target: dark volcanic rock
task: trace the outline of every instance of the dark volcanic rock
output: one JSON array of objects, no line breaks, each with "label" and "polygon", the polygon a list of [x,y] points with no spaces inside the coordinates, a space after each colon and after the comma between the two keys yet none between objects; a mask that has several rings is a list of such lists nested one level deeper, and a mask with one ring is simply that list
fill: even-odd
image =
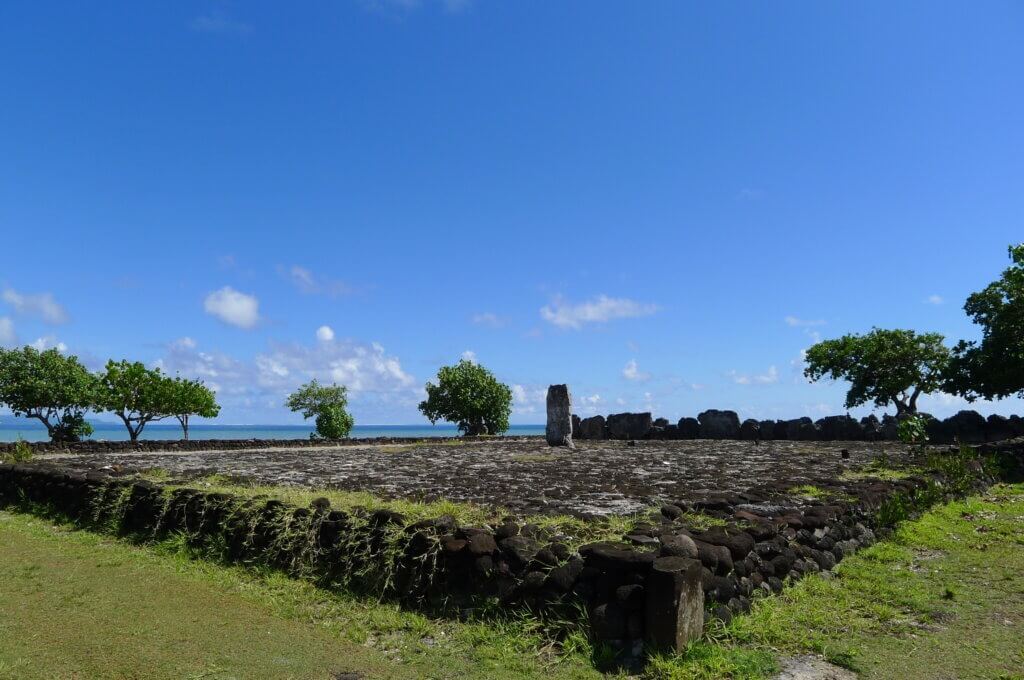
[{"label": "dark volcanic rock", "polygon": [[697,439],[700,434],[700,426],[697,418],[685,417],[680,419],[677,425],[679,439],[688,440]]},{"label": "dark volcanic rock", "polygon": [[733,439],[738,438],[740,427],[738,416],[735,411],[725,411],[710,409],[699,414],[697,419],[700,425],[700,437],[706,439]]},{"label": "dark volcanic rock", "polygon": [[776,421],[772,420],[763,420],[759,422],[759,432],[762,439],[769,440],[775,439]]},{"label": "dark volcanic rock", "polygon": [[864,439],[864,431],[859,422],[848,415],[822,417],[816,424],[820,434],[820,439],[827,441],[855,441]]},{"label": "dark volcanic rock", "polygon": [[547,413],[546,437],[547,443],[551,446],[573,446],[572,430],[571,396],[566,384],[548,386],[546,401]]},{"label": "dark volcanic rock", "polygon": [[615,439],[643,439],[651,430],[653,423],[651,413],[626,413],[610,415],[607,420],[607,424],[610,436]]},{"label": "dark volcanic rock", "polygon": [[600,440],[605,438],[605,434],[606,426],[604,417],[600,415],[584,419],[580,422],[579,435],[581,439]]},{"label": "dark volcanic rock", "polygon": [[812,420],[807,417],[786,421],[786,439],[797,441],[808,441],[815,440],[819,438],[818,432]]},{"label": "dark volcanic rock", "polygon": [[761,438],[761,429],[760,424],[758,421],[751,419],[747,419],[740,425],[739,438],[743,440],[756,440]]}]

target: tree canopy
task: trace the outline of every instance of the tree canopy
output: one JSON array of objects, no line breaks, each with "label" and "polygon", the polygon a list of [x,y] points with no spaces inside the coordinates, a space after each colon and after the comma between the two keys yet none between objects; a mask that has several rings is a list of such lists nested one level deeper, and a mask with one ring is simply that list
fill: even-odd
[{"label": "tree canopy", "polygon": [[1001,398],[1016,394],[1024,396],[1024,244],[1009,247],[1012,265],[1003,272],[1000,278],[982,290],[969,296],[963,309],[982,330],[981,342],[960,341],[954,349],[948,372],[947,391],[959,394],[971,400],[981,397],[986,399]]},{"label": "tree canopy", "polygon": [[220,407],[216,400],[214,393],[201,381],[177,377],[173,379],[165,378],[162,391],[163,395],[164,410],[175,417],[182,427],[184,439],[189,440],[189,418],[194,415],[204,418],[214,418],[220,413]]},{"label": "tree canopy", "polygon": [[168,379],[157,369],[147,368],[143,363],[124,360],[117,362],[110,360],[106,365],[105,369],[99,376],[100,386],[98,404],[100,410],[111,411],[120,418],[127,428],[131,441],[135,442],[149,422],[160,420],[171,415],[168,403]]},{"label": "tree canopy", "polygon": [[427,399],[419,404],[420,411],[433,423],[442,420],[456,423],[460,431],[468,435],[499,434],[508,431],[512,400],[511,388],[496,379],[490,371],[478,364],[464,359],[454,366],[442,367],[438,372],[436,385],[430,382],[426,384]]},{"label": "tree canopy", "polygon": [[81,364],[76,356],[66,356],[56,349],[41,351],[26,345],[22,349],[0,350],[0,403],[6,404],[16,416],[23,416],[40,420],[46,427],[51,439],[58,442],[76,441],[92,433],[92,428],[84,418],[84,411],[97,406],[98,387],[97,378]]},{"label": "tree canopy", "polygon": [[910,330],[876,328],[864,335],[851,334],[817,343],[806,351],[804,375],[815,381],[827,376],[836,380],[845,380],[850,383],[845,406],[851,408],[871,402],[881,408],[893,402],[898,415],[916,413],[918,396],[938,390],[944,382],[943,373],[948,363],[950,351],[943,343],[943,335],[936,333],[918,334]]},{"label": "tree canopy", "polygon": [[316,435],[325,439],[341,439],[347,437],[354,424],[354,420],[347,410],[347,387],[336,385],[322,385],[315,379],[301,387],[289,396],[285,404],[292,412],[302,412],[304,419],[315,418]]}]

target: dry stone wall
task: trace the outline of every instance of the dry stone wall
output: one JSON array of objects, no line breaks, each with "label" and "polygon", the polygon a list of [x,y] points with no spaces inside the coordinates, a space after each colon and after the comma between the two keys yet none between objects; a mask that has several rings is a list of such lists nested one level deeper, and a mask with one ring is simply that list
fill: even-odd
[{"label": "dry stone wall", "polygon": [[[332,509],[327,499],[317,499],[308,507],[295,507],[267,498],[248,499],[187,488],[170,488],[101,470],[80,472],[51,463],[0,464],[0,505],[49,509],[89,527],[152,538],[180,532],[196,544],[219,546],[225,559],[268,564],[295,574],[424,605],[469,608],[482,598],[494,598],[508,608],[523,607],[540,614],[585,609],[593,637],[631,656],[653,647],[679,649],[700,632],[707,616],[726,620],[749,609],[754,598],[781,591],[785,583],[833,566],[851,552],[873,543],[895,513],[882,511],[887,507],[915,508],[935,502],[951,493],[947,481],[939,472],[893,481],[869,478],[819,481],[824,497],[794,498],[784,483],[753,488],[743,493],[663,504],[658,513],[617,541],[592,543],[573,550],[565,540],[523,520],[510,517],[495,526],[461,526],[449,516],[411,523],[398,513],[384,510],[344,512]],[[962,468],[978,489],[989,481],[979,461],[971,459]],[[1008,449],[1019,465],[1024,444]]]},{"label": "dry stone wall", "polygon": [[[741,421],[735,411],[710,409],[693,418],[685,417],[674,423],[662,418],[654,420],[650,413],[626,413],[582,418],[574,429],[574,436],[580,439],[645,439],[668,440],[709,439],[820,441],[890,441],[897,439],[897,420],[887,414],[880,420],[873,415],[857,420],[847,415],[828,416],[815,421],[808,417],[786,420],[764,420],[748,419]],[[973,444],[1000,441],[1024,435],[1024,419],[1018,416],[990,415],[987,419],[974,411],[962,411],[944,420],[931,418],[926,428],[931,442],[939,444],[958,442]]]}]

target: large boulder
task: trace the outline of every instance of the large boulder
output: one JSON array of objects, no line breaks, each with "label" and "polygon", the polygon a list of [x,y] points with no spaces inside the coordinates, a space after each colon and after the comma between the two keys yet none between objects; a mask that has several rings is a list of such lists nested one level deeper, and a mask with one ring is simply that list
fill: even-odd
[{"label": "large boulder", "polygon": [[607,424],[610,438],[617,439],[642,439],[650,432],[653,425],[651,413],[625,413],[608,415]]},{"label": "large boulder", "polygon": [[710,409],[699,414],[697,418],[700,426],[700,438],[707,439],[734,439],[739,438],[740,422],[735,411]]},{"label": "large boulder", "polygon": [[860,424],[864,439],[871,441],[876,441],[882,438],[881,424],[876,415],[872,414],[861,419]]},{"label": "large boulder", "polygon": [[779,440],[784,440],[788,438],[788,421],[784,420],[777,420],[774,429],[774,439]]},{"label": "large boulder", "polygon": [[819,433],[812,420],[808,417],[803,417],[786,421],[786,438],[790,440],[811,441],[819,438]]},{"label": "large boulder", "polygon": [[684,417],[679,420],[677,425],[678,429],[678,438],[687,440],[696,439],[699,437],[700,431],[700,426],[698,421],[696,418],[688,417]]},{"label": "large boulder", "polygon": [[571,397],[567,385],[562,384],[549,386],[546,399],[547,413],[546,438],[548,444],[552,446],[573,446],[572,433]]},{"label": "large boulder", "polygon": [[899,422],[897,418],[888,414],[883,414],[881,422],[880,431],[882,440],[892,441],[898,439],[898,428]]},{"label": "large boulder", "polygon": [[1013,438],[1016,434],[1014,425],[1009,418],[1000,415],[992,414],[987,418],[986,437],[986,441],[1000,441]]},{"label": "large boulder", "polygon": [[964,443],[984,443],[987,426],[986,419],[974,410],[962,410],[943,421],[944,428],[950,433],[952,437]]},{"label": "large boulder", "polygon": [[816,424],[822,440],[833,441],[855,441],[864,439],[864,432],[859,422],[848,415],[829,416],[818,420]]},{"label": "large boulder", "polygon": [[604,416],[597,415],[592,417],[581,419],[579,429],[581,439],[587,439],[600,440],[605,438],[605,430],[606,428]]},{"label": "large boulder", "polygon": [[757,420],[751,419],[747,419],[740,425],[739,438],[743,440],[757,440],[761,438],[761,433],[760,424]]},{"label": "large boulder", "polygon": [[776,421],[768,419],[760,421],[759,426],[760,435],[762,439],[770,440],[775,438]]}]

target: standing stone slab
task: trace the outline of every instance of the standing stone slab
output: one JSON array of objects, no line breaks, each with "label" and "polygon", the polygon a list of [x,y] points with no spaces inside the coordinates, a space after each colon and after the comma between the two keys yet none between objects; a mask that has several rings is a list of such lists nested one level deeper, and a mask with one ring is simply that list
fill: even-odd
[{"label": "standing stone slab", "polygon": [[680,652],[691,641],[702,636],[704,620],[704,592],[702,584],[702,566],[699,560],[685,557],[669,556],[656,559],[646,581],[645,629],[647,641],[653,648]]},{"label": "standing stone slab", "polygon": [[571,398],[567,385],[549,385],[546,398],[547,412],[546,439],[548,444],[552,446],[566,446],[573,447],[572,433],[573,429],[572,425]]},{"label": "standing stone slab", "polygon": [[605,417],[598,415],[592,417],[583,419],[580,424],[580,428],[579,435],[581,439],[585,439],[600,440],[605,438]]}]

